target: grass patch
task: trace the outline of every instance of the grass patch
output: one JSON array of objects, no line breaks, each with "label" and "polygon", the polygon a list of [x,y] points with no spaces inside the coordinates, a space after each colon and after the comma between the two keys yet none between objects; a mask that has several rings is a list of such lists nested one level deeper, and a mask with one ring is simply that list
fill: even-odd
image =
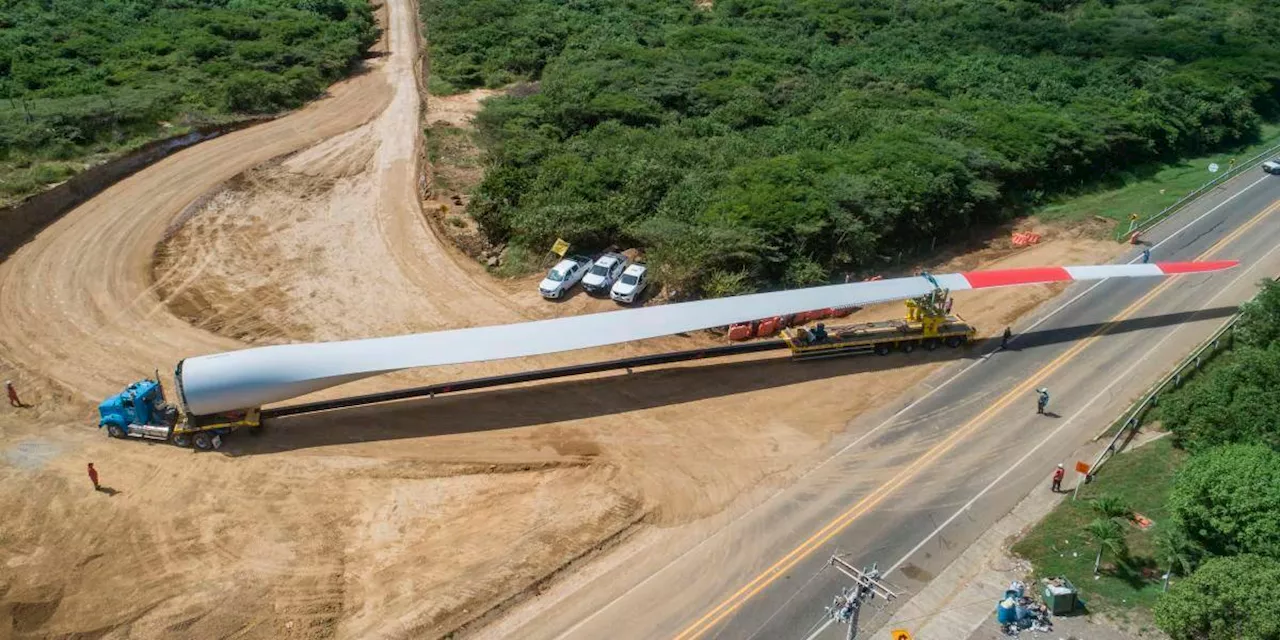
[{"label": "grass patch", "polygon": [[[1012,547],[1013,552],[1033,563],[1035,578],[1065,575],[1078,587],[1090,610],[1117,612],[1137,608],[1149,610],[1161,592],[1161,576],[1165,567],[1156,566],[1154,534],[1170,518],[1165,506],[1175,472],[1185,463],[1188,454],[1173,447],[1171,439],[1166,437],[1129,452],[1118,455],[1094,482],[1081,488],[1078,500],[1065,500]],[[1089,503],[1102,494],[1117,496],[1135,511],[1151,519],[1155,524],[1145,532],[1132,524],[1124,525],[1126,541],[1129,551],[1128,558],[1117,558],[1111,554],[1104,554],[1102,572],[1096,581],[1092,574],[1097,549],[1085,532],[1085,527],[1098,516]]]},{"label": "grass patch", "polygon": [[1205,184],[1215,176],[1208,171],[1210,163],[1218,163],[1224,172],[1231,159],[1242,162],[1280,142],[1280,124],[1266,124],[1261,127],[1260,138],[1257,143],[1138,172],[1117,174],[1115,179],[1105,190],[1092,192],[1065,199],[1045,207],[1036,214],[1045,221],[1067,221],[1097,216],[1126,223],[1132,212],[1144,217],[1156,213],[1173,204],[1180,198]]},{"label": "grass patch", "polygon": [[510,278],[523,276],[540,269],[540,257],[522,245],[512,244],[507,247],[500,266],[491,270],[497,276]]}]

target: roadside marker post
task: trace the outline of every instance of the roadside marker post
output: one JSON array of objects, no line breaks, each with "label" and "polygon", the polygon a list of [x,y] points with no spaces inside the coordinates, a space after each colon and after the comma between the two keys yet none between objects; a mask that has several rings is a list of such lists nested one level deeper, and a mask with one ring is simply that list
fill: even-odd
[{"label": "roadside marker post", "polygon": [[1089,464],[1083,461],[1076,461],[1075,469],[1079,475],[1076,485],[1073,492],[1072,501],[1075,501],[1079,491],[1080,487],[1085,481],[1087,479],[1090,468]]}]

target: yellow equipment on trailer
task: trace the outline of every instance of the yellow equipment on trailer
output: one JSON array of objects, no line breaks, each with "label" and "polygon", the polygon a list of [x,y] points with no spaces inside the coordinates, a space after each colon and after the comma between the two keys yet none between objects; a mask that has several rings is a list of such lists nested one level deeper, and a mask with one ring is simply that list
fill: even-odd
[{"label": "yellow equipment on trailer", "polygon": [[906,301],[907,313],[905,319],[825,327],[826,337],[815,336],[815,332],[802,327],[783,330],[782,336],[796,360],[835,357],[873,352],[882,355],[887,355],[895,350],[909,353],[919,346],[930,351],[942,345],[956,348],[970,343],[976,335],[976,329],[961,317],[949,313],[949,290],[937,288],[928,294]]}]

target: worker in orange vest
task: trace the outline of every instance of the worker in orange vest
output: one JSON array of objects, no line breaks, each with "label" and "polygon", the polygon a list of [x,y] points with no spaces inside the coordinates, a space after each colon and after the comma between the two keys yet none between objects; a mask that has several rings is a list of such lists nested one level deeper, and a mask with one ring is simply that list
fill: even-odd
[{"label": "worker in orange vest", "polygon": [[1061,492],[1061,485],[1065,472],[1063,464],[1058,464],[1052,478],[1052,491],[1056,493]]},{"label": "worker in orange vest", "polygon": [[95,491],[100,490],[99,480],[98,473],[94,467],[93,463],[89,462],[87,466],[88,475],[90,479],[93,484]]}]

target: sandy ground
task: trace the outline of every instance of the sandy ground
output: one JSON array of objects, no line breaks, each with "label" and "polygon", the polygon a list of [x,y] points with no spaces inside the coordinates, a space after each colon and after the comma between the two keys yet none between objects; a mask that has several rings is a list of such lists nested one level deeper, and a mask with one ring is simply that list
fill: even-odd
[{"label": "sandy ground", "polygon": [[[494,323],[613,307],[579,294],[561,305],[542,302],[527,280],[496,281],[437,237],[418,199],[421,94],[414,76],[418,44],[412,2],[388,1],[386,56],[312,106],[268,124],[199,145],[132,177],[64,217],[0,265],[0,376],[15,379],[34,409],[0,411],[0,605],[0,638],[84,634],[100,637],[432,637],[445,634],[637,526],[662,527],[714,514],[749,487],[787,481],[847,420],[915,383],[957,352],[798,364],[771,357],[704,363],[280,419],[262,438],[234,435],[220,454],[202,455],[165,445],[109,441],[93,427],[93,404],[130,381],[191,355],[233,349],[245,344],[356,337]],[[713,338],[695,335],[521,362],[490,363],[397,374],[327,392],[336,395],[706,344]],[[1118,252],[1115,244],[1050,233],[1042,246],[1018,252],[1001,245],[969,254],[935,269],[1094,262]],[[992,334],[1057,290],[1034,286],[957,299],[957,310]],[[479,95],[428,107],[427,121],[465,127]],[[91,491],[83,468],[92,460],[114,493]],[[896,307],[865,310],[855,320],[899,314]]]}]

